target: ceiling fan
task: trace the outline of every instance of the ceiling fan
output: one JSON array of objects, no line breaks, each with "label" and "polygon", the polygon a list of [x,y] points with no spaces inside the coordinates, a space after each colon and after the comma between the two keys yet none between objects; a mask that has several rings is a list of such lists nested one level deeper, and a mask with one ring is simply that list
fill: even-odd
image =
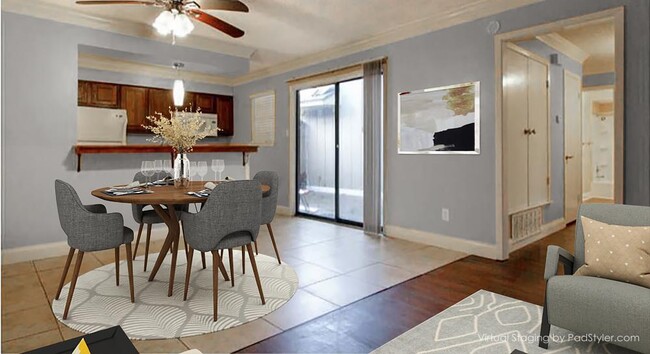
[{"label": "ceiling fan", "polygon": [[250,11],[245,4],[237,0],[148,0],[137,1],[97,0],[81,0],[75,2],[80,5],[141,5],[162,8],[164,9],[154,22],[153,26],[159,33],[164,35],[171,34],[175,37],[184,37],[195,28],[190,18],[204,23],[234,38],[238,38],[244,36],[244,31],[220,19],[205,12],[204,10],[218,10],[244,12]]}]

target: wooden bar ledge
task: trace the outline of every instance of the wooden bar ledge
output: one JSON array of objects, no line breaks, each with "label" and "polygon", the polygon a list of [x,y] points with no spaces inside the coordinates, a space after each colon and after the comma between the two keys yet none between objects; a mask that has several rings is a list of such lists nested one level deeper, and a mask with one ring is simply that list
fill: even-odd
[{"label": "wooden bar ledge", "polygon": [[[75,152],[77,156],[77,172],[81,171],[81,158],[83,154],[113,154],[117,153],[128,154],[151,153],[169,153],[173,164],[175,156],[173,150],[170,146],[165,145],[143,144],[111,145],[101,145],[79,144],[74,146]],[[246,144],[198,144],[193,148],[192,153],[228,152],[242,152],[242,165],[245,166],[247,162],[247,153],[258,152],[258,146]]]}]

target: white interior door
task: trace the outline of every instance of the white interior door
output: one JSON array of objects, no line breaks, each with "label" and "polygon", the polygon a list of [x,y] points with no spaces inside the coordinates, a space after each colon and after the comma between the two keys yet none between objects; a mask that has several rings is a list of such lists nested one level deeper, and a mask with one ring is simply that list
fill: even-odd
[{"label": "white interior door", "polygon": [[550,175],[549,177],[549,113],[548,90],[547,84],[548,76],[548,65],[531,58],[528,61],[528,127],[529,131],[528,136],[528,192],[529,206],[538,206],[547,203],[549,200]]},{"label": "white interior door", "polygon": [[568,223],[576,220],[578,208],[582,200],[582,166],[581,109],[581,85],[580,78],[576,75],[564,70],[564,95],[565,143],[564,145],[565,151],[565,221]]},{"label": "white interior door", "polygon": [[503,141],[505,154],[506,172],[506,187],[509,213],[522,210],[528,207],[528,161],[528,136],[525,132],[528,128],[528,93],[527,89],[528,73],[528,58],[521,54],[509,48],[505,48],[503,52],[503,109],[505,136]]}]

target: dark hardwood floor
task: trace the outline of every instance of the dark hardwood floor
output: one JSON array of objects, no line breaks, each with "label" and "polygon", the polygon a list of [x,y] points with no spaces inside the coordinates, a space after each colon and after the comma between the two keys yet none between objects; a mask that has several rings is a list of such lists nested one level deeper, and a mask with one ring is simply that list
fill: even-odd
[{"label": "dark hardwood floor", "polygon": [[340,353],[369,352],[375,349],[477,291],[483,289],[539,305],[543,303],[545,283],[543,277],[547,246],[552,244],[562,246],[573,253],[575,227],[572,226],[514,252],[508,260],[503,262],[490,260],[474,256],[470,256],[390,288],[279,334],[241,350],[241,352],[272,353]]}]

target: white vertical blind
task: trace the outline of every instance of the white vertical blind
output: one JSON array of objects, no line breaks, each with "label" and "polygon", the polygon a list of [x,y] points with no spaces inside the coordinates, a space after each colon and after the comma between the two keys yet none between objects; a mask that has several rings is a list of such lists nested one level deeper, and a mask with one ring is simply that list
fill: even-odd
[{"label": "white vertical blind", "polygon": [[251,96],[252,143],[261,146],[273,146],[275,141],[275,91],[268,91]]}]

